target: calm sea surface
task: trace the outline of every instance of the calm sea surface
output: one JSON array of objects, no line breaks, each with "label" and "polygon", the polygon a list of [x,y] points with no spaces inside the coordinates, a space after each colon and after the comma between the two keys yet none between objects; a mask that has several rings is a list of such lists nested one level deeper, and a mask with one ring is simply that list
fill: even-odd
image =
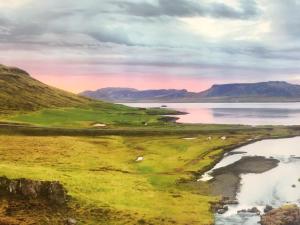
[{"label": "calm sea surface", "polygon": [[180,115],[178,122],[187,123],[202,123],[225,124],[235,124],[258,125],[300,125],[300,102],[298,103],[121,103],[129,106],[138,107],[160,107],[165,104],[169,108],[175,109],[181,111],[190,113],[186,115]]}]

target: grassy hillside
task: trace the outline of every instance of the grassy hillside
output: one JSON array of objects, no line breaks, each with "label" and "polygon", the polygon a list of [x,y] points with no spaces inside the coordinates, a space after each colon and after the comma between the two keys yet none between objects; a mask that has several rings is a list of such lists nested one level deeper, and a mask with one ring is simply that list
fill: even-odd
[{"label": "grassy hillside", "polygon": [[45,126],[82,127],[92,127],[94,123],[99,123],[109,125],[128,125],[132,124],[136,125],[161,123],[159,114],[174,114],[175,111],[163,109],[138,109],[120,105],[99,101],[93,100],[83,97],[58,89],[48,86],[33,78],[26,72],[21,69],[0,65],[0,120],[19,122]]},{"label": "grassy hillside", "polygon": [[59,107],[68,107],[79,106],[87,104],[91,101],[86,98],[80,97],[74,94],[70,93],[51,87],[40,82],[31,77],[28,73],[20,69],[1,65],[0,66],[0,113],[5,113],[15,111],[28,111],[37,110],[42,108]]}]

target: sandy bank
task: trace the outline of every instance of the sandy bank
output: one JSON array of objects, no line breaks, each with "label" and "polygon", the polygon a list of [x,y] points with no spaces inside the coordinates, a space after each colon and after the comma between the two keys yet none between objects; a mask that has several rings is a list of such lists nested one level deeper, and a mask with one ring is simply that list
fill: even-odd
[{"label": "sandy bank", "polygon": [[250,173],[261,173],[265,172],[274,168],[278,165],[279,161],[276,159],[267,158],[259,156],[253,157],[244,157],[240,160],[232,164],[225,167],[220,168],[213,171],[212,175],[214,179],[210,181],[211,188],[212,194],[216,195],[220,195],[234,199],[235,198],[240,186],[240,179],[241,181],[240,175]]}]

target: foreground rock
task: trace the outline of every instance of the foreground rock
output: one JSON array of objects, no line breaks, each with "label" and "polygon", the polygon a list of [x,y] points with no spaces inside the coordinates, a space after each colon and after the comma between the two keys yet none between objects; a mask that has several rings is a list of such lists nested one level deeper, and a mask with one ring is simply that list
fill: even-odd
[{"label": "foreground rock", "polygon": [[254,207],[253,208],[240,210],[239,209],[238,213],[250,213],[258,215],[260,215],[260,210],[259,212],[258,208]]},{"label": "foreground rock", "polygon": [[5,177],[0,177],[0,196],[9,196],[18,197],[26,199],[40,199],[47,200],[51,204],[59,205],[63,205],[67,203],[68,198],[67,192],[64,188],[59,182],[55,181],[36,181],[28,179],[20,178],[22,179],[9,179]]},{"label": "foreground rock", "polygon": [[265,209],[264,207],[264,213],[266,213],[274,209],[273,208],[273,207],[269,205],[266,205]]},{"label": "foreground rock", "polygon": [[223,197],[219,202],[212,204],[212,208],[211,208],[213,212],[220,214],[223,214],[227,212],[229,208],[228,209],[228,205],[234,205],[238,204],[238,201],[236,199],[232,199],[225,197]]},{"label": "foreground rock", "polygon": [[300,223],[300,208],[296,205],[287,205],[277,209],[274,209],[270,211],[261,217],[261,224],[264,225],[299,225]]}]

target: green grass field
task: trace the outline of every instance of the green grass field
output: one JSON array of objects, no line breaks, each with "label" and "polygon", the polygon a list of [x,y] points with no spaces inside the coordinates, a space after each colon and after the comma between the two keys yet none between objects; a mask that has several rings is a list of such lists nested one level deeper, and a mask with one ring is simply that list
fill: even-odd
[{"label": "green grass field", "polygon": [[2,116],[2,120],[31,124],[49,127],[93,127],[93,124],[101,123],[110,126],[119,126],[130,125],[141,126],[145,124],[150,125],[159,124],[163,124],[164,122],[160,120],[164,114],[168,114],[169,115],[176,114],[176,111],[157,108],[145,109],[132,108],[122,105],[100,102],[89,104],[84,107],[76,108],[45,109],[33,112],[21,113],[13,115]]},{"label": "green grass field", "polygon": [[[40,180],[58,180],[62,182],[76,200],[85,206],[102,207],[106,206],[126,214],[131,214],[137,221],[141,219],[158,223],[154,221],[175,221],[179,224],[208,224],[212,222],[212,217],[208,203],[217,199],[215,197],[196,194],[191,190],[183,190],[176,183],[179,179],[192,177],[191,171],[196,171],[210,164],[213,156],[223,150],[209,150],[224,145],[217,137],[210,143],[204,137],[194,140],[184,140],[180,137],[175,137],[147,138],[111,136],[92,138],[54,137],[44,137],[0,136],[0,142],[6,145],[0,145],[1,162],[0,167],[0,174],[10,177],[25,177]],[[202,154],[206,154],[204,158],[198,161],[192,161]],[[144,156],[144,161],[140,162],[134,161],[140,156]],[[227,141],[229,145],[237,140],[233,138]],[[113,224],[119,221],[106,221]],[[118,224],[124,224],[125,219]],[[93,224],[98,224],[95,220]]]},{"label": "green grass field", "polygon": [[[222,130],[222,125],[218,131],[217,126],[213,126],[215,133],[210,134],[212,141],[207,140],[207,135],[201,134],[190,136],[186,134],[175,135],[139,136],[135,135],[131,136],[109,135],[92,137],[9,135],[1,134],[0,139],[0,174],[13,178],[25,177],[37,180],[58,180],[64,184],[72,198],[71,206],[78,204],[82,207],[76,216],[81,224],[170,224],[208,225],[213,223],[213,215],[210,209],[211,203],[218,200],[219,196],[211,196],[207,184],[192,182],[196,180],[195,173],[206,170],[210,167],[221,157],[225,150],[255,137],[277,137],[295,134],[297,131],[286,128],[275,128],[271,130],[262,129],[254,132],[249,128],[234,134],[229,135],[226,141],[220,140],[220,136],[228,134],[227,130]],[[106,209],[106,216],[95,217],[90,214],[91,209]],[[144,157],[142,161],[136,162],[137,157]],[[187,137],[194,137],[195,139],[183,139]]]}]

